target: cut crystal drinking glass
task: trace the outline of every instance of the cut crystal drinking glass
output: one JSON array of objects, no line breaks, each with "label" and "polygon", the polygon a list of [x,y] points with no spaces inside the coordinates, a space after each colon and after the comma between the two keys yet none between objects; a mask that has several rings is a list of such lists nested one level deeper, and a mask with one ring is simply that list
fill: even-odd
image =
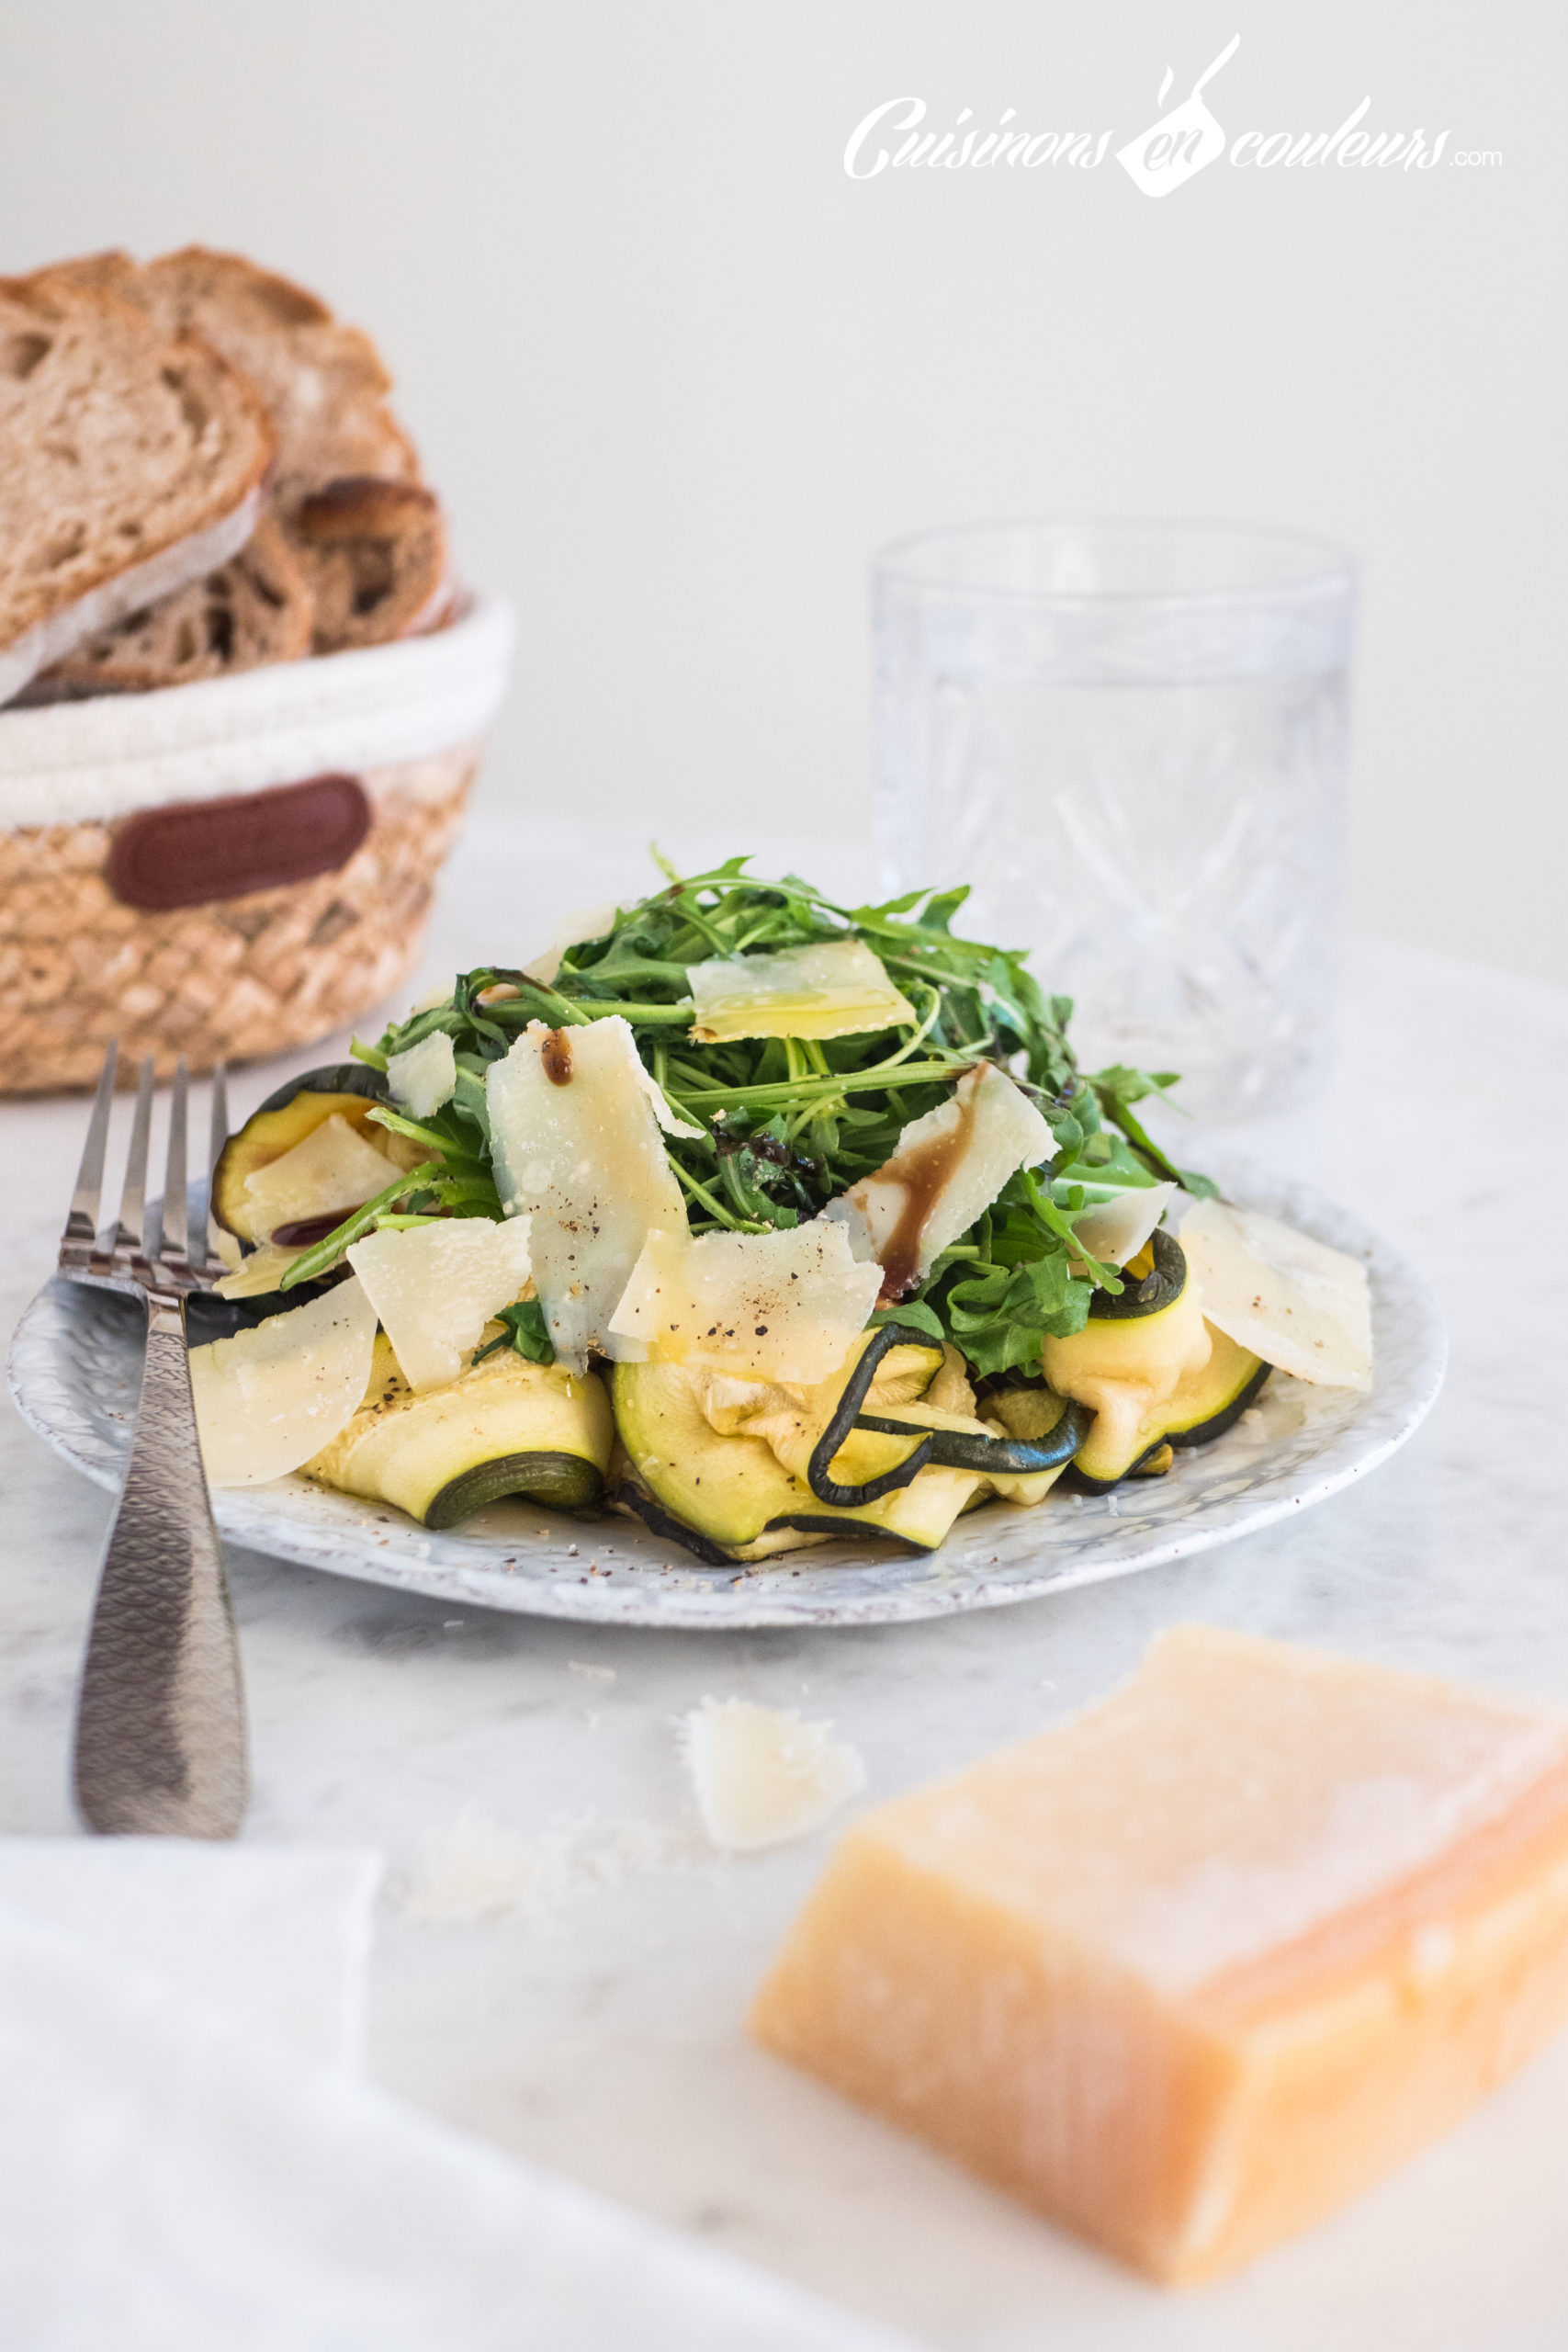
[{"label": "cut crystal drinking glass", "polygon": [[1343,834],[1352,567],[1337,549],[1282,532],[1206,525],[1067,523],[981,526],[930,534],[889,548],[874,565],[879,785],[878,844],[884,882],[891,890],[969,880],[975,891],[956,927],[1029,950],[1044,988],[1077,1000],[1075,1037],[1087,1068],[1116,1062],[1184,1073],[1179,1101],[1205,1121],[1259,1116],[1302,1098],[1323,1073],[1330,1045]]}]

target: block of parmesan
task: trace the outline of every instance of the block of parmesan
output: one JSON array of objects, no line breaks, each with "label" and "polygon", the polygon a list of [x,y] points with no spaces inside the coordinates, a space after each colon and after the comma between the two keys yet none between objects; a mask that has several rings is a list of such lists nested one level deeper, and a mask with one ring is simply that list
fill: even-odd
[{"label": "block of parmesan", "polygon": [[863,1815],[848,1832],[759,1996],[751,2022],[761,2041],[1153,2277],[1176,2285],[1223,2275],[1337,2206],[1453,2123],[1539,2047],[1568,2014],[1568,1721],[1503,1697],[1241,1634],[1188,1625],[1166,1633],[1117,1692],[1063,1725]]}]

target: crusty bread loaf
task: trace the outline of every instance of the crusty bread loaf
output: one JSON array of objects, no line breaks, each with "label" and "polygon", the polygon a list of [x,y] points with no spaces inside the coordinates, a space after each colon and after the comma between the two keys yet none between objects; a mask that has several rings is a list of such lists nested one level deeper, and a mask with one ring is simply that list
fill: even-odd
[{"label": "crusty bread loaf", "polygon": [[[416,482],[421,475],[415,450],[386,403],[391,381],[373,343],[363,333],[338,321],[318,297],[240,256],[192,246],[149,262],[140,273],[144,298],[165,328],[193,328],[252,380],[271,412],[280,445],[273,494],[275,509],[288,528],[300,497],[340,477],[370,475]],[[95,256],[99,266],[121,257]]]},{"label": "crusty bread loaf", "polygon": [[264,515],[244,548],[216,571],[89,639],[32,680],[18,700],[29,705],[110,693],[141,692],[220,676],[303,656],[311,650],[314,605],[303,569],[276,522]]},{"label": "crusty bread loaf", "polygon": [[92,283],[0,280],[0,703],[83,639],[226,560],[250,537],[276,441],[263,401],[248,381],[195,334],[171,334],[153,315]]},{"label": "crusty bread loaf", "polygon": [[432,492],[421,485],[350,475],[303,498],[294,515],[294,543],[310,581],[315,607],[314,650],[323,653],[384,642],[430,627],[441,610],[446,589],[446,542],[441,510]]}]

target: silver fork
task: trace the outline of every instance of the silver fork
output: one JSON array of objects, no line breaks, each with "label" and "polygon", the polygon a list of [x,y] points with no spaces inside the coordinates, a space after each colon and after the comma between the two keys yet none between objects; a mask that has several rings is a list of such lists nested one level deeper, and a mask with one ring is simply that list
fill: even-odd
[{"label": "silver fork", "polygon": [[[141,1064],[126,1172],[117,1220],[99,1238],[98,1217],[116,1073],[117,1046],[110,1044],[58,1258],[61,1273],[73,1280],[143,1297],[148,1316],[146,1355],[138,1418],[120,1503],[107,1549],[83,1672],[75,1726],[74,1782],[78,1808],[89,1826],[101,1833],[232,1838],[243,1816],[249,1793],[244,1706],[232,1613],[199,1448],[186,1353],[186,1300],[216,1281],[207,1233],[191,1248],[186,1193],[187,1071],[182,1058],[173,1082],[163,1215],[145,1202],[155,1066],[150,1056]],[[214,1078],[209,1175],[227,1136],[226,1081],[220,1067]]]}]

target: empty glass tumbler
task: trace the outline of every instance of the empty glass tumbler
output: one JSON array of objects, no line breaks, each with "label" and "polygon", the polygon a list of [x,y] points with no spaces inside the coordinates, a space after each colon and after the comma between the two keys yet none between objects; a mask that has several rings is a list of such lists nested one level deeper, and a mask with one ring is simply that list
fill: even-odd
[{"label": "empty glass tumbler", "polygon": [[956,928],[1032,952],[1032,967],[1048,991],[1076,998],[1075,1037],[1087,1068],[1119,1062],[1184,1074],[1178,1100],[1206,1121],[1242,1118],[1280,1109],[1311,1091],[1329,1051],[1343,840],[1352,566],[1335,548],[1285,532],[1215,525],[1070,522],[974,526],[932,532],[892,545],[874,563],[881,866],[889,890],[969,881],[975,892]]}]

